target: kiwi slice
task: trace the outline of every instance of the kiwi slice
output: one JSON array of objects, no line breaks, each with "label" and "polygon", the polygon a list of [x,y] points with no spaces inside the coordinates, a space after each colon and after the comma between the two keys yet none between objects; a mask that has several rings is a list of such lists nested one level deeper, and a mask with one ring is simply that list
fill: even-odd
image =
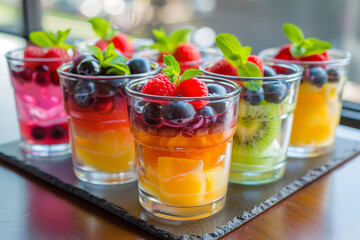
[{"label": "kiwi slice", "polygon": [[279,104],[267,103],[264,101],[260,105],[254,106],[245,101],[240,101],[239,113],[236,127],[236,131],[233,140],[232,156],[235,161],[243,159],[245,157],[252,157],[256,155],[261,156],[261,153],[269,147],[278,135],[281,129],[280,109]]}]

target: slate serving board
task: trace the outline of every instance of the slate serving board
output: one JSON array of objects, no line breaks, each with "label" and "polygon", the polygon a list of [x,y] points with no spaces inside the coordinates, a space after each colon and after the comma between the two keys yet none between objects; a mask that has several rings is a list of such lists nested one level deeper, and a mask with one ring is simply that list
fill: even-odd
[{"label": "slate serving board", "polygon": [[134,224],[161,239],[204,239],[209,240],[218,239],[253,218],[280,201],[331,170],[360,153],[360,142],[337,138],[334,152],[328,155],[316,158],[306,159],[288,159],[287,169],[284,177],[277,182],[258,186],[245,186],[230,183],[225,206],[221,211],[214,215],[201,220],[183,221],[166,220],[153,216],[145,211],[138,202],[137,182],[115,186],[101,186],[88,184],[77,180],[73,173],[71,156],[59,158],[28,158],[21,152],[18,141],[0,145],[0,161],[10,164],[23,170],[66,191],[98,206]]}]

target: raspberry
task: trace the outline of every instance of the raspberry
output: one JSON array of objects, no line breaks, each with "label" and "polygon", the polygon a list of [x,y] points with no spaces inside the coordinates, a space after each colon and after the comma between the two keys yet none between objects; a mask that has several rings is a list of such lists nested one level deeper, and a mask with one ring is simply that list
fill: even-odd
[{"label": "raspberry", "polygon": [[135,49],[127,35],[122,33],[119,33],[115,35],[111,40],[114,44],[115,48],[122,52],[126,57],[131,57],[135,51]]},{"label": "raspberry", "polygon": [[[180,95],[184,97],[204,97],[208,96],[208,89],[205,83],[199,79],[197,78],[192,78],[186,80],[182,82],[178,85],[176,90],[178,95]],[[190,102],[194,107],[196,110],[201,109],[206,105],[208,101],[193,101],[191,102]]]},{"label": "raspberry", "polygon": [[69,58],[69,56],[66,51],[66,50],[60,47],[53,47],[49,49],[45,56],[47,58],[54,58],[65,59],[62,61],[58,61],[48,62],[47,64],[50,69],[54,72],[56,72],[56,69],[65,62],[63,61]]},{"label": "raspberry", "polygon": [[291,60],[295,60],[290,51],[291,45],[292,44],[289,44],[282,46],[278,53],[274,58],[276,59]]},{"label": "raspberry", "polygon": [[328,54],[326,50],[324,53],[320,54],[313,55],[299,58],[300,61],[325,61],[329,60]]},{"label": "raspberry", "polygon": [[106,49],[108,45],[108,43],[105,39],[101,39],[97,41],[95,45],[95,46],[99,47],[102,51]]},{"label": "raspberry", "polygon": [[[29,46],[25,48],[24,53],[24,58],[44,58],[46,54],[47,51],[48,50],[37,46]],[[25,60],[24,63],[26,69],[33,70],[38,66],[42,65],[43,63],[39,61],[34,60],[36,61]]]},{"label": "raspberry", "polygon": [[263,77],[263,63],[260,57],[259,57],[255,55],[251,55],[248,57],[248,61],[253,63],[258,66]]},{"label": "raspberry", "polygon": [[164,96],[175,96],[176,94],[176,89],[175,84],[171,83],[169,78],[164,74],[157,74],[144,85],[142,89],[142,93],[153,95]]},{"label": "raspberry", "polygon": [[219,74],[233,76],[237,76],[237,71],[236,67],[232,65],[224,58],[216,63],[211,67],[207,69],[208,71]]},{"label": "raspberry", "polygon": [[174,55],[175,59],[179,62],[192,61],[197,61],[201,59],[201,54],[197,47],[194,44],[190,43],[180,43],[182,44],[178,45],[174,53]]}]

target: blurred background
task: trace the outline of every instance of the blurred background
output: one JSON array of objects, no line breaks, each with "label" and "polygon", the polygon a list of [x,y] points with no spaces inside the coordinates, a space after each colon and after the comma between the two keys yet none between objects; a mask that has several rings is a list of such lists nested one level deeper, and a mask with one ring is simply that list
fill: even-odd
[{"label": "blurred background", "polygon": [[[350,51],[353,55],[353,60],[350,71],[349,80],[344,91],[344,99],[354,103],[360,103],[360,68],[356,66],[360,65],[360,0],[240,0],[79,0],[0,0],[0,30],[1,34],[0,43],[1,63],[5,65],[4,52],[4,46],[12,46],[17,41],[25,45],[25,41],[21,38],[5,41],[9,35],[22,37],[26,38],[29,32],[41,29],[54,31],[71,27],[70,40],[97,38],[87,20],[99,16],[111,19],[112,26],[135,37],[152,37],[152,29],[164,26],[168,33],[175,29],[183,27],[189,27],[193,29],[192,42],[202,46],[210,46],[214,44],[216,34],[223,32],[228,32],[236,35],[243,45],[252,46],[255,54],[263,49],[282,45],[288,42],[281,29],[282,23],[291,22],[302,28],[306,36],[319,38],[330,42],[334,47]],[[12,92],[0,93],[0,114],[3,113],[3,101],[13,101]],[[0,81],[0,91],[4,91],[2,85],[6,85],[5,89],[9,89],[10,83],[8,76]],[[16,116],[15,109],[8,114]],[[7,68],[1,65],[1,70]],[[356,106],[360,110],[360,104]]]}]

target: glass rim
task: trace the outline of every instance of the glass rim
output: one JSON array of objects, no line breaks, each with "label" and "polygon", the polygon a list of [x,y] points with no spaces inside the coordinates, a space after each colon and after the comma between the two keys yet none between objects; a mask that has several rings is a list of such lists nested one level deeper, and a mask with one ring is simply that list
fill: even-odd
[{"label": "glass rim", "polygon": [[[23,53],[26,48],[26,47],[23,48],[19,48],[14,50],[8,51],[5,55],[5,56],[7,60],[11,60],[27,62],[43,62],[47,63],[50,62],[69,61],[73,60],[73,56],[69,56],[68,58],[36,58],[20,57],[16,57],[11,55],[14,54],[18,52],[20,53],[21,52]],[[74,48],[73,51],[76,51]]]},{"label": "glass rim", "polygon": [[309,61],[289,60],[278,59],[272,58],[275,56],[267,57],[265,56],[270,52],[274,52],[274,51],[278,52],[281,47],[272,47],[274,48],[269,48],[261,50],[258,54],[259,57],[266,61],[266,60],[271,61],[282,63],[291,63],[299,65],[328,65],[332,64],[339,65],[346,65],[350,63],[352,59],[352,54],[348,51],[336,48],[332,48],[327,50],[329,54],[334,53],[341,53],[343,57],[340,59],[335,59],[324,61]]},{"label": "glass rim", "polygon": [[196,77],[202,80],[206,79],[207,80],[217,80],[213,82],[222,82],[234,87],[234,90],[230,92],[223,95],[214,96],[196,97],[188,97],[166,96],[162,96],[156,95],[146,94],[132,90],[130,87],[131,86],[135,84],[138,84],[147,80],[151,77],[149,76],[143,77],[138,79],[127,82],[124,89],[128,96],[134,97],[138,97],[157,100],[170,101],[199,101],[199,100],[203,101],[210,100],[208,101],[215,100],[222,100],[232,98],[237,96],[238,94],[240,97],[240,93],[242,89],[240,85],[230,80],[223,78],[216,77],[212,76],[201,75]]},{"label": "glass rim", "polygon": [[111,75],[105,76],[107,75],[91,76],[83,75],[66,72],[65,70],[69,69],[72,65],[72,63],[66,63],[60,66],[57,70],[59,76],[71,78],[83,79],[92,80],[115,80],[128,78],[152,76],[160,72],[161,68],[158,63],[154,62],[150,62],[156,66],[152,71],[144,73],[125,75]]},{"label": "glass rim", "polygon": [[[216,73],[211,72],[206,70],[207,65],[211,64],[209,63],[214,63],[214,61],[208,61],[203,64],[198,68],[203,71],[204,71],[204,73],[209,75],[238,81],[244,81],[265,80],[267,81],[272,80],[283,80],[288,79],[286,80],[292,79],[296,79],[300,78],[303,73],[303,68],[300,66],[295,64],[289,63],[280,63],[273,61],[274,64],[270,64],[270,65],[282,67],[286,67],[288,69],[294,68],[294,73],[286,75],[278,75],[267,77],[242,77],[236,76],[224,75]],[[267,62],[272,62],[272,60],[262,60],[266,63]]]}]

